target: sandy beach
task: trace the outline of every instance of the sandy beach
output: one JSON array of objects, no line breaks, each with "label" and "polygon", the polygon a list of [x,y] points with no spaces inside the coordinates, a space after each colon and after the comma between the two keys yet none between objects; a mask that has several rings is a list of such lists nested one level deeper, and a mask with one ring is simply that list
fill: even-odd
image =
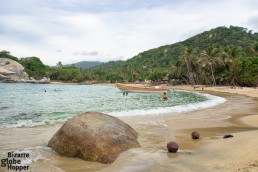
[{"label": "sandy beach", "polygon": [[196,91],[208,91],[223,92],[237,94],[244,95],[252,97],[254,97],[258,98],[258,88],[244,87],[235,87],[231,88],[230,86],[218,86],[208,87],[200,85],[195,86],[195,89],[193,86],[187,85],[180,85],[176,86],[173,86],[172,88],[181,90]]},{"label": "sandy beach", "polygon": [[[25,150],[29,147],[32,153],[35,157],[30,166],[29,171],[65,171],[69,172],[90,171],[121,171],[125,172],[138,171],[187,171],[237,171],[241,172],[250,171],[258,171],[258,158],[257,156],[258,148],[257,144],[258,140],[258,89],[249,88],[237,89],[232,89],[225,87],[205,87],[203,92],[201,87],[194,89],[189,86],[178,86],[173,88],[200,92],[223,97],[228,101],[224,103],[213,107],[180,113],[172,113],[157,115],[153,115],[126,117],[119,117],[125,122],[132,126],[139,134],[138,140],[141,145],[141,148],[127,151],[121,154],[113,164],[104,164],[89,162],[74,158],[60,157],[47,147],[47,143],[54,133],[59,129],[61,125],[31,127],[25,128],[9,128],[1,129],[0,134],[0,140],[6,140],[0,144],[0,149],[3,153],[14,150]],[[179,145],[179,151],[176,153],[168,153],[166,146],[169,141],[176,141]],[[192,140],[190,135],[193,130],[199,131],[201,136],[200,140]],[[234,138],[223,139],[224,134],[232,134]],[[0,169],[3,171],[7,169]]]}]

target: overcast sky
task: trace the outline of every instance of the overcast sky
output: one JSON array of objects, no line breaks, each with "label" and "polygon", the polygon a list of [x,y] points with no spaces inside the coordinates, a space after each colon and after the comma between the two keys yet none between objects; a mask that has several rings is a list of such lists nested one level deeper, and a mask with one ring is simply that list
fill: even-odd
[{"label": "overcast sky", "polygon": [[10,51],[12,55],[20,57],[38,56],[46,65],[55,65],[59,60],[64,64],[82,61],[96,61],[125,60],[134,56],[143,51],[150,49],[184,40],[198,33],[220,26],[240,26],[258,32],[258,0],[252,0],[167,0],[0,0],[0,51],[5,50]]}]

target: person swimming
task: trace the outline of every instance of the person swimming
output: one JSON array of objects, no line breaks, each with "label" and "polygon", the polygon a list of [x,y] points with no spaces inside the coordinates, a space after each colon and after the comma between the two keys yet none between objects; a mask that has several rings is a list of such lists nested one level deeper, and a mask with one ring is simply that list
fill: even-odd
[{"label": "person swimming", "polygon": [[167,100],[168,98],[167,93],[165,92],[163,92],[162,98],[164,99],[162,100]]}]

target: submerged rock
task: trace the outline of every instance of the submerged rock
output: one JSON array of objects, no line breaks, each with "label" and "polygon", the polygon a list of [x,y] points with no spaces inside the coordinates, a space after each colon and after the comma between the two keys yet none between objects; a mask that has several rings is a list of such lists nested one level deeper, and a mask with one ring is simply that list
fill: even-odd
[{"label": "submerged rock", "polygon": [[11,117],[17,120],[23,119],[21,120],[27,119],[31,119],[41,116],[40,114],[33,113],[29,114],[25,113],[19,113],[21,114]]},{"label": "submerged rock", "polygon": [[[10,107],[7,106],[3,106],[5,107],[0,107],[0,110],[8,109]],[[0,101],[0,103],[1,103],[1,102]]]},{"label": "submerged rock", "polygon": [[192,139],[199,139],[200,135],[199,132],[195,131],[194,130],[191,134]]},{"label": "submerged rock", "polygon": [[48,144],[52,149],[62,156],[73,157],[77,157],[89,161],[96,161],[102,163],[110,163],[114,162],[121,152],[125,151],[131,148],[135,148],[140,146],[137,140],[137,134],[135,130],[125,123],[117,118],[112,116],[101,113],[95,112],[88,112],[72,118],[65,122],[65,123],[55,134],[51,139]]},{"label": "submerged rock", "polygon": [[227,134],[223,136],[223,139],[230,138],[234,136],[230,134],[229,134]]},{"label": "submerged rock", "polygon": [[178,151],[179,147],[177,143],[173,141],[172,141],[168,143],[167,144],[167,148],[169,152],[176,153]]}]

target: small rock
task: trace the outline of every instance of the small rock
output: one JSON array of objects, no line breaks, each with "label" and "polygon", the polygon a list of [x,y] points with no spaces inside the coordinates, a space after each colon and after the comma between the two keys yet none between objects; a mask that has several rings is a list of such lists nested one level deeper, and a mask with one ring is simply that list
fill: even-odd
[{"label": "small rock", "polygon": [[223,136],[223,139],[230,138],[234,136],[230,134],[229,134],[227,134]]},{"label": "small rock", "polygon": [[199,132],[195,131],[194,130],[191,134],[192,139],[199,139],[200,135]]},{"label": "small rock", "polygon": [[172,141],[168,143],[167,144],[167,148],[169,152],[176,153],[178,151],[179,147],[177,143],[173,141]]}]

